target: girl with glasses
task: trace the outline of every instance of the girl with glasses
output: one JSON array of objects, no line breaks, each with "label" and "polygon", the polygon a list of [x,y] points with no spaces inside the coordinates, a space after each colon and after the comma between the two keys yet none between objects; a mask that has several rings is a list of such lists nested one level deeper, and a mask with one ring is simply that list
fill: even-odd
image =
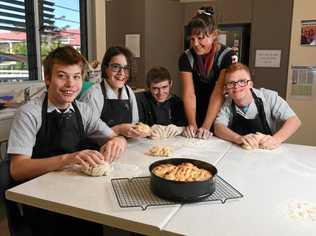
[{"label": "girl with glasses", "polygon": [[[225,89],[227,98],[216,118],[214,127],[215,135],[226,140],[243,145],[252,149],[256,148],[273,149],[277,147],[292,135],[297,130],[301,123],[299,119],[294,112],[289,106],[287,102],[284,100],[274,91],[262,88],[258,89],[253,88],[253,84],[248,67],[240,63],[230,65],[226,71],[225,80]],[[258,132],[262,134],[258,136]]]},{"label": "girl with glasses", "polygon": [[139,121],[139,117],[135,95],[131,88],[127,84],[128,80],[131,80],[133,76],[133,54],[126,48],[118,46],[111,47],[106,51],[101,64],[102,83],[96,84],[86,93],[79,99],[85,102],[96,108],[100,117],[106,124],[110,126],[115,133],[129,137],[141,137],[145,135],[136,129],[135,123]]},{"label": "girl with glasses", "polygon": [[190,44],[190,48],[185,51],[179,58],[179,75],[183,85],[183,98],[188,125],[185,130],[184,135],[188,137],[207,138],[211,135],[210,130],[217,113],[223,101],[223,77],[220,76],[222,70],[227,67],[238,58],[232,50],[217,42],[217,37],[218,33],[213,16],[214,12],[212,8],[202,7],[186,26],[186,30],[189,36]]}]

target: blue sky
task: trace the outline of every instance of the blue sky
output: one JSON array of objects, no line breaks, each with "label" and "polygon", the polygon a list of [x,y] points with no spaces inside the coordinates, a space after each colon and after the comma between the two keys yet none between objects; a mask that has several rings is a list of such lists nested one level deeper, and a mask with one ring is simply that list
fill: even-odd
[{"label": "blue sky", "polygon": [[[79,0],[50,0],[50,2],[54,2],[55,4],[54,8],[55,10],[53,14],[55,15],[55,26],[59,27],[63,27],[68,26],[68,28],[80,28],[79,19],[80,19],[79,6]],[[8,6],[12,6],[20,8],[25,8],[12,3],[3,2],[1,3]],[[6,12],[10,12],[16,14],[21,14],[23,13],[8,11],[9,10],[0,9],[1,11]],[[0,18],[5,19],[12,20],[11,18],[1,16]],[[18,0],[22,2],[26,2],[29,0]],[[2,31],[4,30],[0,30],[0,32]],[[17,19],[12,19],[15,20]]]},{"label": "blue sky", "polygon": [[[63,27],[67,25],[71,28],[78,28],[80,27],[79,20],[80,16],[79,11],[79,0],[55,0],[55,13],[54,11],[55,17],[55,25],[59,27]],[[70,10],[70,9],[74,9],[75,10]]]}]

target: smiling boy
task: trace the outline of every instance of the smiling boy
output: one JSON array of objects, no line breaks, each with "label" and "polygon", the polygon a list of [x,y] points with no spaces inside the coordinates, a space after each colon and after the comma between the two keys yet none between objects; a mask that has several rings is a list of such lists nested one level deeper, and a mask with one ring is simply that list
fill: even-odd
[{"label": "smiling boy", "polygon": [[[8,145],[8,153],[11,159],[10,174],[15,181],[22,182],[52,171],[60,170],[69,165],[77,164],[83,166],[93,166],[114,160],[119,157],[126,147],[126,141],[123,137],[119,137],[104,123],[98,117],[89,106],[75,100],[82,87],[85,60],[80,53],[70,46],[65,46],[53,50],[46,58],[43,63],[44,67],[44,74],[47,91],[44,95],[29,102],[21,107],[17,112],[11,127]],[[78,233],[96,235],[103,232],[101,226],[77,219],[30,207],[23,207],[24,212],[32,231],[32,235],[62,235]],[[86,142],[87,137],[101,145],[100,151],[87,149]]]},{"label": "smiling boy", "polygon": [[148,91],[137,93],[136,96],[138,107],[140,121],[149,125],[157,124],[166,125],[173,124],[178,126],[182,126],[186,125],[186,120],[184,110],[183,102],[178,96],[171,94],[172,82],[170,75],[167,69],[163,67],[154,67],[148,71],[146,79],[146,83],[148,88]]},{"label": "smiling boy", "polygon": [[[227,68],[225,78],[225,90],[228,96],[216,118],[214,129],[215,135],[226,140],[239,144],[245,144],[253,148],[261,147],[267,149],[274,149],[291,136],[297,130],[301,123],[299,119],[294,112],[284,100],[274,91],[262,88],[258,89],[253,88],[253,84],[248,67],[240,63],[236,63]],[[265,134],[259,141],[255,134],[256,131]]]}]

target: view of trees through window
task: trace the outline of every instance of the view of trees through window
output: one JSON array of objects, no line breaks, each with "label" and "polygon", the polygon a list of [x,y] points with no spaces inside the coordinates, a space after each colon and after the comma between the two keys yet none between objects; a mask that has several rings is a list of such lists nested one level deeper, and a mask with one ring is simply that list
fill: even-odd
[{"label": "view of trees through window", "polygon": [[34,17],[28,17],[27,9],[25,4],[29,4],[29,0],[0,0],[0,81],[12,81],[34,79],[38,78],[30,78],[29,74],[30,60],[36,60],[36,57],[27,56],[30,51],[29,47],[35,47],[39,45],[40,49],[40,56],[37,60],[42,60],[51,50],[61,45],[71,45],[80,51],[81,41],[80,18],[80,0],[37,0],[38,6],[38,21],[38,25],[34,30],[39,30],[40,43],[36,44],[30,37],[30,29],[27,27],[35,27]]}]

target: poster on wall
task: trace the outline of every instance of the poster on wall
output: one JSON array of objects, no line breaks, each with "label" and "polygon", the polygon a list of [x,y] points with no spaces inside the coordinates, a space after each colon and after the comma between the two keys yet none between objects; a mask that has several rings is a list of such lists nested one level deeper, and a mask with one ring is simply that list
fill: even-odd
[{"label": "poster on wall", "polygon": [[281,57],[281,50],[256,50],[255,63],[255,67],[265,67],[278,68],[280,67]]},{"label": "poster on wall", "polygon": [[125,46],[133,53],[135,57],[139,58],[140,56],[140,34],[126,34],[125,37]]},{"label": "poster on wall", "polygon": [[316,81],[316,67],[314,66],[292,66],[292,73],[291,90],[290,95],[294,98],[312,98],[313,94],[313,86]]},{"label": "poster on wall", "polygon": [[305,20],[301,21],[301,45],[314,46],[316,46],[316,20]]}]

